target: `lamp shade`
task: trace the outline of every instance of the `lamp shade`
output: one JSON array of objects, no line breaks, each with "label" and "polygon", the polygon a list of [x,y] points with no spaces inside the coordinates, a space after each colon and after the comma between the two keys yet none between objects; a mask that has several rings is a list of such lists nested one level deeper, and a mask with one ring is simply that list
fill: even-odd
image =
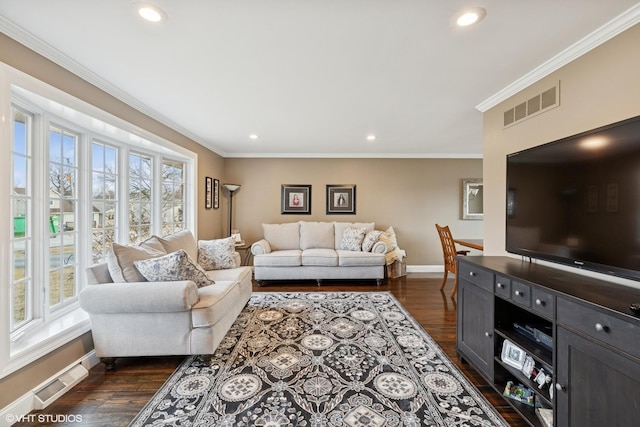
[{"label": "lamp shade", "polygon": [[230,193],[233,193],[240,189],[241,185],[235,184],[223,184],[223,188],[227,189]]}]

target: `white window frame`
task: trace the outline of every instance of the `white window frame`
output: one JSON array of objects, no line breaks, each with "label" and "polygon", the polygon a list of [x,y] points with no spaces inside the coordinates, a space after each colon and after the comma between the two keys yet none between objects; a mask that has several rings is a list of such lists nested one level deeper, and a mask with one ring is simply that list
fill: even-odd
[{"label": "white window frame", "polygon": [[[90,206],[91,202],[91,167],[90,159],[91,145],[94,138],[100,141],[117,142],[120,151],[118,192],[124,197],[119,200],[121,216],[128,205],[128,196],[126,186],[126,161],[130,149],[153,156],[155,169],[160,170],[162,159],[185,162],[186,173],[184,225],[196,235],[197,211],[196,177],[197,173],[197,154],[138,127],[8,66],[0,62],[0,140],[12,141],[12,129],[11,110],[13,101],[30,111],[40,110],[45,118],[44,129],[48,129],[47,114],[55,118],[54,123],[82,129],[83,147],[81,151],[81,175],[78,179],[80,199],[77,226],[84,228],[79,232],[78,251],[81,257],[78,261],[77,289],[80,293],[86,280],[85,270],[92,263],[91,248]],[[41,316],[11,341],[9,318],[9,282],[0,285],[0,301],[5,301],[0,307],[0,378],[5,377],[90,330],[88,315],[74,302],[53,315]],[[0,238],[0,253],[8,253],[13,213],[6,202],[0,210]],[[2,144],[0,151],[0,182],[11,183],[12,164],[11,153],[14,144]],[[128,222],[123,222],[119,228],[118,242],[125,243],[129,241],[123,235],[128,232]],[[0,271],[9,271],[11,267],[9,256],[1,256],[0,261]],[[0,197],[6,201],[13,190],[10,185],[0,186]],[[162,230],[162,218],[154,218],[152,234],[160,234]],[[34,237],[33,246],[41,244],[45,234],[41,231]],[[44,196],[44,190],[34,188],[34,196]],[[160,190],[156,183],[157,200],[162,200],[159,196]],[[39,161],[48,163],[48,157]],[[34,170],[41,165],[33,163]],[[33,222],[43,219],[34,217]],[[158,204],[155,211],[161,210]]]}]

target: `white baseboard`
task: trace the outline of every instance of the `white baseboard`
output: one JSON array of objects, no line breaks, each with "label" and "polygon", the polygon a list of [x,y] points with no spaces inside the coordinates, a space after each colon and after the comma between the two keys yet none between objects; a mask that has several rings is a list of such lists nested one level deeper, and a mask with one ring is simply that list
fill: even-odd
[{"label": "white baseboard", "polygon": [[444,265],[407,265],[407,273],[444,273]]},{"label": "white baseboard", "polygon": [[[0,410],[0,427],[9,427],[18,421],[22,420],[32,411],[36,409],[42,409],[70,390],[75,385],[87,376],[90,369],[100,363],[99,359],[95,354],[95,350],[92,351],[70,364],[65,368],[52,376],[16,400]],[[47,399],[44,406],[42,401],[35,395],[40,391],[60,378],[65,376],[69,377],[69,372],[72,372],[72,382],[65,378],[65,387],[54,395]]]}]

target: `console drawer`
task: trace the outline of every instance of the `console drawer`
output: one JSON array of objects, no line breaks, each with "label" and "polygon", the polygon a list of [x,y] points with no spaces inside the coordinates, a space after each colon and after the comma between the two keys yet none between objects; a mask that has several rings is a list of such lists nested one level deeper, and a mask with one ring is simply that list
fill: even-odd
[{"label": "console drawer", "polygon": [[640,327],[632,322],[624,320],[600,311],[586,305],[579,304],[563,298],[557,298],[557,322],[580,332],[586,335],[604,343],[620,349],[636,357],[640,357],[640,349],[637,341],[640,334]]},{"label": "console drawer", "polygon": [[492,272],[478,268],[478,267],[468,264],[459,262],[458,266],[458,270],[459,278],[475,284],[493,293],[494,281],[494,276]]},{"label": "console drawer", "polygon": [[531,294],[532,296],[532,302],[531,306],[534,312],[536,312],[548,318],[549,319],[553,320],[555,311],[555,298],[553,294],[544,291],[540,289],[534,287]]},{"label": "console drawer", "polygon": [[513,281],[511,285],[511,300],[520,305],[527,307],[531,307],[531,287],[524,283]]},{"label": "console drawer", "polygon": [[500,296],[504,298],[509,299],[511,295],[511,279],[504,276],[496,275],[495,280],[495,293]]}]

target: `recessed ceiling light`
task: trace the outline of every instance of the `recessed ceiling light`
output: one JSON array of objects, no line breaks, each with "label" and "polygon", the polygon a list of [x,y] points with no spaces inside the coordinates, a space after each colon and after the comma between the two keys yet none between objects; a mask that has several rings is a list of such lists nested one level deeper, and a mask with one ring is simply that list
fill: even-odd
[{"label": "recessed ceiling light", "polygon": [[374,134],[370,134],[366,136],[367,141],[374,141],[376,140],[376,136]]},{"label": "recessed ceiling light", "polygon": [[260,137],[257,134],[253,133],[254,134],[250,134],[249,137],[252,140],[256,140]]},{"label": "recessed ceiling light", "polygon": [[147,3],[136,3],[135,6],[138,14],[144,19],[150,22],[156,23],[159,22],[164,21],[168,18],[166,12],[157,6]]},{"label": "recessed ceiling light", "polygon": [[456,16],[455,22],[459,26],[464,27],[480,22],[484,18],[486,14],[486,10],[477,6],[476,8],[466,9]]}]

